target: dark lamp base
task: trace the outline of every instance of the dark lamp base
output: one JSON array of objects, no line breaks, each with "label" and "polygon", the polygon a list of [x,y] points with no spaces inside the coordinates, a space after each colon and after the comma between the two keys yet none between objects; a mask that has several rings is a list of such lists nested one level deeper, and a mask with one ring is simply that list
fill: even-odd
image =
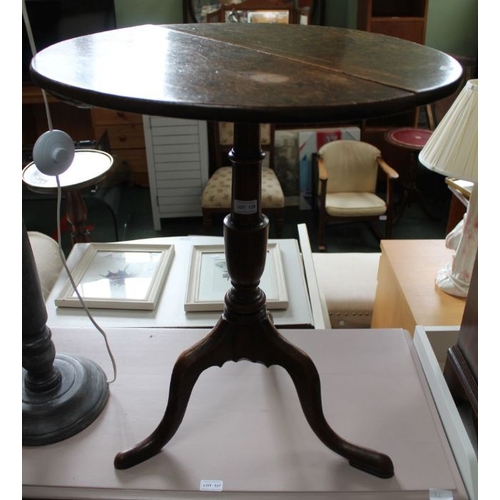
[{"label": "dark lamp base", "polygon": [[25,377],[27,372],[23,368],[22,409],[23,426],[22,435],[22,446],[40,446],[58,442],[68,438],[78,433],[90,425],[100,414],[104,408],[109,397],[109,387],[103,370],[95,363],[85,358],[61,354],[56,356],[53,367],[61,372],[61,383],[51,391],[33,392],[25,387]]}]

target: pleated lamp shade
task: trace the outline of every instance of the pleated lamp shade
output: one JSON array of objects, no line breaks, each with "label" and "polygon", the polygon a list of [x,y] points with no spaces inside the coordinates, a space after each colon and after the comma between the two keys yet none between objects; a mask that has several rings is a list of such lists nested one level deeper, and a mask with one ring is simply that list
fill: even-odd
[{"label": "pleated lamp shade", "polygon": [[431,170],[443,175],[477,183],[478,179],[478,79],[468,81],[466,85],[435,130],[420,153],[419,158],[422,165]]}]

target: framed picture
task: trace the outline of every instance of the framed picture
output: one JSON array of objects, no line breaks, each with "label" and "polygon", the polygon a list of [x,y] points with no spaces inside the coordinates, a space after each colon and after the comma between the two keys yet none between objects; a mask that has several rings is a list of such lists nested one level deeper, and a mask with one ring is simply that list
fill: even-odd
[{"label": "framed picture", "polygon": [[[224,297],[231,286],[223,245],[193,245],[185,302],[185,311],[223,311]],[[268,245],[267,257],[264,271],[259,285],[266,295],[267,309],[287,309],[289,304],[284,271],[279,245],[276,242]]]},{"label": "framed picture", "polygon": [[[174,255],[174,245],[159,245],[91,243],[72,272],[73,279],[78,291],[88,308],[128,309],[151,310],[155,308],[160,295]],[[83,307],[69,279],[61,293],[55,301],[56,306],[63,307]]]},{"label": "framed picture", "polygon": [[253,23],[269,23],[290,24],[290,11],[286,9],[281,10],[263,10],[249,11],[247,14],[247,18],[248,22]]}]

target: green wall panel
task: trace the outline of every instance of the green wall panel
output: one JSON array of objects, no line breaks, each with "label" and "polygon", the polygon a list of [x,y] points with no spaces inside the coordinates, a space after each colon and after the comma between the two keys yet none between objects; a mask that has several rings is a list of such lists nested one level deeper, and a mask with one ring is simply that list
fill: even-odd
[{"label": "green wall panel", "polygon": [[182,23],[182,0],[115,0],[115,6],[117,22],[118,27],[123,27],[146,24],[161,24]]},{"label": "green wall panel", "polygon": [[[477,57],[478,45],[478,0],[429,0],[426,45],[450,53],[464,56]],[[182,23],[182,0],[115,0],[117,22],[119,27],[151,23],[155,24],[168,23]],[[338,27],[356,28],[357,22],[357,0],[326,0],[325,18],[325,24]]]},{"label": "green wall panel", "polygon": [[429,0],[427,29],[426,38],[426,45],[451,54],[472,57],[478,57],[478,0]]}]

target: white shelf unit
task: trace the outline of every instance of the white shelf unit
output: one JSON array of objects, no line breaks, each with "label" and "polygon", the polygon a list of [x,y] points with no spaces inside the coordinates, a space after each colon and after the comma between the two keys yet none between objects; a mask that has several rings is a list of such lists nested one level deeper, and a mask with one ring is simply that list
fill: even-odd
[{"label": "white shelf unit", "polygon": [[202,190],[208,179],[208,148],[207,125],[205,121],[170,118],[145,115],[143,120],[153,218],[155,230],[161,230],[161,218],[193,217],[202,216],[201,203]]}]

